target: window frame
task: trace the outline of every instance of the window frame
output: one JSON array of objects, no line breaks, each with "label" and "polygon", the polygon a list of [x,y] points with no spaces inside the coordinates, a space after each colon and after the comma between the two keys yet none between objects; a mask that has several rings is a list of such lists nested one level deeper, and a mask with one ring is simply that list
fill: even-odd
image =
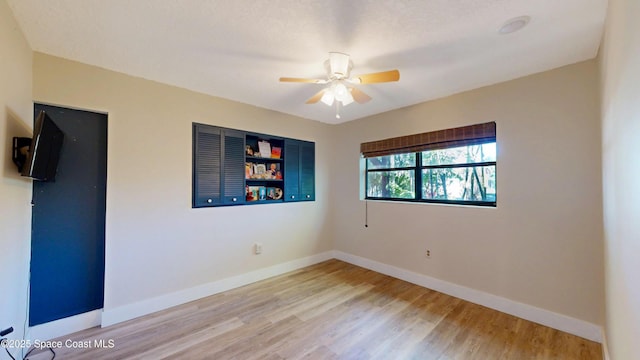
[{"label": "window frame", "polygon": [[[406,167],[381,168],[369,169],[369,158],[364,157],[365,165],[365,194],[364,200],[383,201],[406,202],[427,203],[472,206],[493,207],[497,207],[497,154],[496,161],[489,161],[469,163],[430,165],[422,165],[422,151],[397,153],[384,156],[391,156],[401,154],[415,154],[415,162],[414,166]],[[496,192],[495,199],[491,201],[463,200],[433,199],[429,199],[423,198],[422,189],[423,182],[422,173],[423,169],[440,169],[455,168],[482,167],[485,166],[494,166],[496,175]],[[393,171],[414,171],[414,198],[379,197],[369,196],[369,173],[380,172],[391,172]],[[479,145],[492,143],[497,145],[497,141],[489,141],[473,145]],[[452,149],[460,146],[452,146],[439,149],[441,150]]]}]

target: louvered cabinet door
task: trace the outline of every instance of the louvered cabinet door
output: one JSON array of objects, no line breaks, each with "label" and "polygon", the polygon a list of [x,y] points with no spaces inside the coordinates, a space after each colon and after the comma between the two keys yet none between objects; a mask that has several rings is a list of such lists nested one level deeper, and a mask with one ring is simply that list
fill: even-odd
[{"label": "louvered cabinet door", "polygon": [[193,174],[193,207],[201,207],[221,205],[222,203],[221,189],[222,137],[220,129],[205,125],[193,124]]},{"label": "louvered cabinet door", "polygon": [[300,200],[305,201],[311,201],[315,200],[315,143],[300,141]]},{"label": "louvered cabinet door", "polygon": [[298,141],[289,139],[286,138],[284,148],[284,201],[299,201],[300,197],[300,145]]},{"label": "louvered cabinet door", "polygon": [[223,203],[229,205],[245,203],[245,187],[244,183],[245,171],[245,134],[244,132],[227,129],[223,129],[224,143],[223,172]]},{"label": "louvered cabinet door", "polygon": [[285,184],[284,199],[289,202],[294,201],[315,201],[315,143],[299,140],[285,139]]}]

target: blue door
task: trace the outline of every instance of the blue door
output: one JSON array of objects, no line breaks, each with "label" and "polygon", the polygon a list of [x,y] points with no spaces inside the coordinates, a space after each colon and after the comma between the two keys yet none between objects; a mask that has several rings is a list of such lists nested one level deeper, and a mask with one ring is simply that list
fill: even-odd
[{"label": "blue door", "polygon": [[102,308],[104,295],[106,183],[107,135],[107,115],[90,112],[37,104],[33,107],[35,116],[43,109],[65,134],[55,181],[49,182],[33,181],[30,299],[29,308],[29,325],[32,326]]}]

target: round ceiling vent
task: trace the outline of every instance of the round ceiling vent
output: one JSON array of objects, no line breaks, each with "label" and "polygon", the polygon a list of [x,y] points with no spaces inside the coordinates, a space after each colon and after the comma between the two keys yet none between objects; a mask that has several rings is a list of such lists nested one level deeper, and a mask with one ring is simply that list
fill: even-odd
[{"label": "round ceiling vent", "polygon": [[528,24],[530,20],[530,16],[520,16],[509,20],[503,24],[500,28],[498,32],[501,34],[508,34],[513,33],[523,28]]}]

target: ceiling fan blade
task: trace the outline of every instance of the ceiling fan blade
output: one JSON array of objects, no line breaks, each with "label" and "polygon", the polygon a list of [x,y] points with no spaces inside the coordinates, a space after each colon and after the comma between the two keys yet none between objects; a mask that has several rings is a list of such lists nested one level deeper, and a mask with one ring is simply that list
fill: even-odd
[{"label": "ceiling fan blade", "polygon": [[354,76],[353,79],[358,83],[362,84],[366,84],[386,82],[398,81],[400,77],[399,70],[391,70],[382,72],[366,74]]},{"label": "ceiling fan blade", "polygon": [[302,78],[282,77],[278,80],[281,82],[288,82],[307,83],[326,84],[327,80],[318,79]]},{"label": "ceiling fan blade", "polygon": [[354,87],[351,87],[350,89],[353,97],[355,101],[361,104],[365,103],[371,100],[372,98],[360,90]]},{"label": "ceiling fan blade", "polygon": [[306,101],[306,104],[314,104],[321,100],[322,97],[327,90],[326,88],[324,89],[323,89],[318,92],[313,96]]}]

